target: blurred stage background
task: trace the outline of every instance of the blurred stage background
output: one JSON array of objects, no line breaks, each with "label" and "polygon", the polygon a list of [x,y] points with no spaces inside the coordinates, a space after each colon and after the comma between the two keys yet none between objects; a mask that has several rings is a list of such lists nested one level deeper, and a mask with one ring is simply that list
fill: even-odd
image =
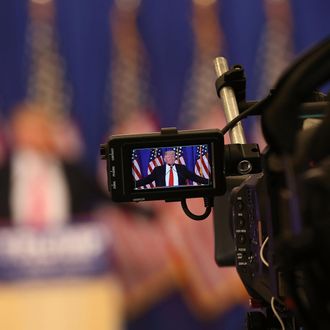
[{"label": "blurred stage background", "polygon": [[[65,153],[75,157],[86,169],[90,176],[104,180],[105,170],[99,159],[99,145],[112,133],[139,133],[157,130],[161,127],[196,128],[221,128],[224,124],[220,103],[216,96],[214,85],[213,58],[220,55],[227,58],[230,65],[243,64],[247,79],[247,100],[258,99],[266,95],[280,74],[296,56],[330,33],[330,3],[323,0],[252,0],[248,1],[220,0],[0,0],[0,162],[4,163],[10,152],[7,121],[16,105],[26,101],[44,104],[54,113],[58,113],[66,119],[58,130]],[[117,311],[122,323],[116,319],[114,328],[124,327],[131,330],[156,329],[241,329],[243,322],[246,297],[232,269],[220,270],[213,263],[212,219],[198,225],[186,220],[177,205],[161,205],[157,203],[149,206],[155,213],[151,220],[146,216],[127,214],[123,210],[100,211],[94,218],[106,218],[113,236],[110,254],[115,261],[110,274],[118,280],[118,290],[113,296],[119,303],[96,295],[103,307]],[[250,143],[261,141],[258,122],[250,119],[245,122]],[[107,319],[103,324],[111,323],[109,315],[105,313],[91,316]],[[3,289],[8,293],[7,279],[4,275]],[[12,297],[19,297],[17,286]],[[93,305],[81,307],[91,309]]]}]

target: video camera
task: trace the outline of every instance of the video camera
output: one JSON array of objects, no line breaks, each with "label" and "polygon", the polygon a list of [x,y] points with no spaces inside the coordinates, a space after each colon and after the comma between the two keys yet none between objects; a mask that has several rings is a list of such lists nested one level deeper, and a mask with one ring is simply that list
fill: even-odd
[{"label": "video camera", "polygon": [[[160,133],[114,136],[101,146],[101,157],[107,161],[108,187],[114,201],[118,202],[154,200],[181,201],[184,212],[195,221],[207,218],[214,204],[215,255],[218,266],[235,266],[240,277],[250,296],[251,310],[247,315],[246,329],[325,329],[330,327],[330,264],[327,259],[330,252],[330,121],[328,96],[314,91],[330,79],[330,40],[327,39],[303,55],[284,73],[268,96],[259,102],[245,102],[245,79],[242,66],[234,66],[230,71],[224,58],[215,58],[216,90],[221,99],[228,124],[222,130],[178,131],[174,128],[163,129]],[[247,144],[241,120],[251,115],[261,115],[264,137],[269,145],[261,154],[258,144]],[[186,198],[204,197],[206,210],[202,215],[192,214],[186,205]],[[318,119],[317,124],[307,129],[301,129],[311,118]],[[232,144],[224,145],[223,136],[229,131]],[[191,161],[180,163],[180,154]]]}]

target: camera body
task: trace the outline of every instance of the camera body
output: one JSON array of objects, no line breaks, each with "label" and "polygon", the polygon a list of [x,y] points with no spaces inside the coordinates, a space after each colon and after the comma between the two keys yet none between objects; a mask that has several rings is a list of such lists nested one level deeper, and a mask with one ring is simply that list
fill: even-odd
[{"label": "camera body", "polygon": [[[251,298],[252,307],[257,307],[258,311],[248,312],[247,329],[325,329],[330,327],[330,287],[329,283],[330,271],[327,260],[329,251],[330,215],[328,199],[330,194],[330,155],[329,151],[330,131],[329,98],[318,95],[318,99],[312,99],[315,88],[330,80],[330,39],[326,39],[301,57],[284,73],[268,96],[250,106],[244,99],[245,79],[242,68],[236,66],[230,71],[223,57],[214,63],[218,78],[216,82],[217,93],[223,100],[224,110],[228,123],[222,130],[190,131],[178,131],[174,129],[164,129],[159,133],[125,136],[114,136],[105,144],[101,146],[101,157],[107,160],[108,184],[114,202],[154,200],[180,201],[186,214],[195,220],[201,220],[205,218],[193,218],[184,206],[185,198],[202,197],[215,200],[214,217],[215,251],[216,262],[220,266],[235,266],[240,277]],[[197,148],[207,150],[208,156],[204,159],[209,165],[209,172],[203,180],[189,173],[191,181],[170,186],[164,184],[141,188],[139,175],[150,177],[154,169],[147,173],[141,171],[138,176],[134,170],[135,153],[151,153],[155,149],[176,151],[180,148],[190,152]],[[264,136],[268,144],[267,151],[261,156],[257,144],[247,144],[239,122],[248,115],[261,115]],[[299,128],[303,118],[323,118],[317,128],[307,133],[307,141],[301,140]],[[224,146],[223,135],[230,132],[232,144]]]},{"label": "camera body", "polygon": [[235,248],[235,266],[240,277],[251,297],[258,300],[270,301],[273,295],[274,287],[270,288],[271,284],[269,277],[269,260],[268,262],[269,254],[265,254],[263,246],[268,237],[267,218],[267,210],[266,206],[268,203],[266,189],[265,178],[263,172],[249,176],[241,185],[232,189],[231,196],[231,221],[233,228],[233,233]]},{"label": "camera body", "polygon": [[[114,202],[138,202],[150,200],[181,201],[186,198],[203,197],[216,197],[214,219],[216,261],[220,267],[229,266],[235,266],[251,297],[269,302],[271,295],[268,278],[268,271],[261,261],[260,256],[260,249],[267,235],[267,229],[265,220],[266,196],[267,196],[261,162],[260,152],[257,144],[234,144],[224,145],[223,136],[219,130],[208,130],[178,131],[174,128],[168,128],[156,133],[133,135],[112,136],[107,143],[101,146],[101,156],[107,161],[108,181],[108,187]],[[137,174],[137,165],[142,178],[142,172],[147,176],[150,159],[157,160],[156,168],[164,166],[164,153],[170,150],[180,150],[182,156],[186,156],[200,147],[207,149],[207,160],[210,170],[208,183],[195,185],[192,183],[177,185],[173,187],[155,185],[139,187],[135,184],[141,179]],[[137,157],[138,153],[145,154],[145,164]],[[248,165],[248,174],[241,173],[246,161]],[[194,163],[202,156],[199,154],[197,158],[192,156]],[[177,156],[176,162],[180,161]]]}]

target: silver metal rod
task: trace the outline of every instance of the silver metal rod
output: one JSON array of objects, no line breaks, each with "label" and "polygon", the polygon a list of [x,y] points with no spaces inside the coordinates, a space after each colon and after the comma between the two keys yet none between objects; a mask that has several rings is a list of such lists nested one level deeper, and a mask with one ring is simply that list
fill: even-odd
[{"label": "silver metal rod", "polygon": [[[239,115],[239,111],[238,108],[237,103],[233,89],[227,86],[220,89],[220,94],[227,122],[229,122]],[[243,128],[241,122],[239,122],[229,131],[231,143],[236,144],[245,144],[246,140]],[[217,77],[219,77],[228,71],[228,67],[227,60],[223,57],[218,57],[214,59],[214,65]]]}]

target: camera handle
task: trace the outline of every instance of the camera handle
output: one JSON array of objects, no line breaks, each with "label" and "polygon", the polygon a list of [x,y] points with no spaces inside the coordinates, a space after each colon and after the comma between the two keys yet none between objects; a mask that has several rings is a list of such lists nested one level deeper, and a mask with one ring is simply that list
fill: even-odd
[{"label": "camera handle", "polygon": [[[228,124],[230,122],[239,115],[239,112],[234,90],[227,84],[223,84],[219,92],[219,97],[222,99],[225,116]],[[229,132],[232,145],[233,144],[246,144],[246,140],[242,124],[239,121]],[[218,78],[224,76],[228,71],[228,67],[227,60],[223,57],[216,57],[214,60],[214,65],[216,74]],[[238,71],[242,67],[237,67],[236,67]]]},{"label": "camera handle", "polygon": [[[244,113],[240,114],[238,104],[238,102],[245,104],[245,93],[246,81],[242,66],[238,65],[229,70],[228,67],[227,60],[223,57],[216,57],[214,60],[214,66],[217,77],[216,84],[216,90],[219,97],[222,101],[224,111],[227,123],[226,127],[222,131],[223,135],[229,131],[231,142],[232,143],[225,146],[225,167],[226,175],[245,175],[251,173],[257,173],[261,171],[259,148],[257,144],[247,144],[243,127],[241,121],[243,118]],[[253,108],[258,107],[258,105],[253,107]]]}]

